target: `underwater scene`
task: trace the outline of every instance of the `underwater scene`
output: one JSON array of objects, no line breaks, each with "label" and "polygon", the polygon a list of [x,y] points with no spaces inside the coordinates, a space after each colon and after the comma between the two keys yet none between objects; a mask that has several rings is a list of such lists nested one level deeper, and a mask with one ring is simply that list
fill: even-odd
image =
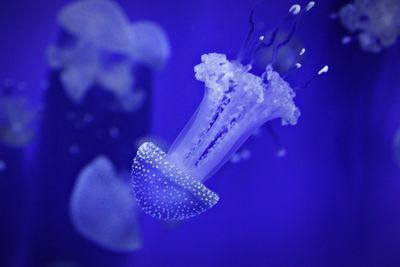
[{"label": "underwater scene", "polygon": [[2,0],[0,7],[3,40],[0,48],[0,267],[400,267],[400,0],[349,0],[299,1],[279,0],[38,0]]}]

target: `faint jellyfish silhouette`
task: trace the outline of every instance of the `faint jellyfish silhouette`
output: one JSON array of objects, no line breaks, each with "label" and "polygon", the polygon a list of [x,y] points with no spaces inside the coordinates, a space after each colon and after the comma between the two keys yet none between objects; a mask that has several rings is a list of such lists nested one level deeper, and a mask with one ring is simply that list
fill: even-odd
[{"label": "faint jellyfish silhouette", "polygon": [[73,144],[69,147],[69,151],[70,155],[75,155],[79,153],[80,151],[80,146],[77,144]]},{"label": "faint jellyfish silhouette", "polygon": [[109,135],[113,138],[118,138],[119,134],[120,136],[120,131],[117,127],[113,127],[109,129]]},{"label": "faint jellyfish silhouette", "polygon": [[[206,54],[201,57],[202,63],[194,67],[197,80],[205,82],[205,94],[196,112],[169,150],[167,154],[151,142],[147,142],[140,146],[132,165],[132,184],[138,203],[145,213],[162,220],[181,220],[196,216],[212,207],[218,202],[219,198],[217,194],[206,187],[203,183],[215,173],[240,147],[243,143],[255,130],[268,121],[280,118],[283,125],[289,124],[295,125],[300,113],[294,102],[295,93],[290,84],[283,79],[279,73],[274,70],[273,65],[280,48],[286,45],[291,39],[300,17],[314,6],[314,2],[310,2],[303,10],[297,5],[292,7],[285,22],[292,24],[292,29],[283,40],[276,41],[277,32],[282,28],[277,28],[267,40],[264,36],[256,36],[256,29],[251,18],[251,27],[242,51],[236,60],[229,61],[225,55],[214,53]],[[261,75],[255,75],[256,69],[252,69],[252,63],[258,50],[273,47],[272,61],[263,68]],[[328,70],[327,65],[317,74],[322,74]],[[293,61],[291,69],[297,66]]]},{"label": "faint jellyfish silhouette", "polygon": [[355,0],[355,1],[344,6],[340,10],[338,14],[342,24],[350,32],[351,36],[344,36],[342,40],[342,44],[349,44],[353,39],[358,39],[361,49],[368,52],[378,52],[387,47],[394,45],[400,33],[400,2],[397,0]]},{"label": "faint jellyfish silhouette", "polygon": [[5,161],[1,160],[0,161],[0,172],[2,172],[6,170],[7,166]]},{"label": "faint jellyfish silhouette", "polygon": [[139,108],[145,97],[144,90],[132,90],[135,84],[135,78],[132,72],[137,64],[146,65],[151,68],[156,68],[162,66],[169,56],[170,50],[168,39],[162,28],[152,22],[145,22],[130,23],[123,11],[115,2],[108,0],[86,0],[73,2],[64,8],[58,15],[58,20],[64,32],[58,43],[49,47],[48,52],[48,62],[52,68],[60,70],[61,81],[68,95],[73,101],[78,103],[82,101],[88,89],[95,85],[99,85],[102,89],[112,92],[118,101],[122,109],[129,112]]},{"label": "faint jellyfish silhouette", "polygon": [[395,135],[393,143],[393,151],[395,160],[400,166],[400,127],[399,127]]},{"label": "faint jellyfish silhouette", "polygon": [[[264,132],[267,132],[269,138],[272,138],[273,143],[275,152],[275,156],[278,158],[282,158],[286,156],[287,152],[285,148],[281,143],[281,141],[278,135],[275,131],[271,124],[267,124],[266,127],[262,127],[261,127],[254,131],[254,132],[252,136],[253,138],[257,138],[264,137]],[[252,154],[251,149],[245,147],[245,144],[239,151],[233,154],[230,160],[231,163],[239,163],[250,159]],[[266,128],[266,130],[262,129]]]},{"label": "faint jellyfish silhouette", "polygon": [[232,163],[238,163],[240,162],[249,160],[251,157],[251,151],[249,149],[245,148],[238,151],[231,156],[230,161]]},{"label": "faint jellyfish silhouette", "polygon": [[39,118],[40,109],[33,106],[29,101],[24,83],[16,83],[11,80],[5,80],[0,90],[0,142],[7,146],[19,148],[27,145],[32,142],[36,134],[36,124]]},{"label": "faint jellyfish silhouette", "polygon": [[[106,156],[98,156],[84,168],[83,168],[78,177],[73,190],[70,201],[70,216],[72,223],[75,228],[82,236],[103,247],[113,251],[135,251],[141,248],[142,244],[139,232],[136,212],[137,208],[135,200],[132,196],[129,182],[123,181],[119,175],[117,174],[111,161]],[[126,173],[126,178],[130,175]]]}]

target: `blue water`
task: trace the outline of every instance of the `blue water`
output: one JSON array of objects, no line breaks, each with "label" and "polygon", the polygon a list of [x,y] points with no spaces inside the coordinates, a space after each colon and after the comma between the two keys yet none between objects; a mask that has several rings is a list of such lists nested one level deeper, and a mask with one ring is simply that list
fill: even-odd
[{"label": "blue water", "polygon": [[[249,30],[249,14],[256,5],[254,20],[271,33],[278,25],[282,25],[283,36],[292,29],[284,22],[290,7],[296,2],[267,0],[258,5],[253,1],[176,0],[116,1],[125,19],[120,29],[98,27],[96,38],[82,40],[64,28],[57,20],[57,15],[70,1],[29,1],[17,0],[0,2],[2,32],[0,76],[0,100],[24,98],[29,102],[10,108],[2,103],[0,113],[0,267],[120,267],[175,266],[366,267],[400,266],[400,171],[397,133],[400,125],[400,44],[386,45],[378,52],[365,51],[356,38],[345,46],[341,39],[352,34],[334,16],[349,0],[319,1],[300,21],[291,43],[282,48],[275,65],[282,75],[304,46],[306,53],[297,60],[303,66],[284,77],[296,91],[295,102],[301,113],[296,126],[281,126],[280,119],[269,122],[251,135],[238,152],[247,151],[242,160],[227,161],[205,181],[205,185],[219,196],[219,203],[189,220],[167,222],[158,220],[135,208],[136,222],[131,224],[140,235],[141,247],[125,252],[118,252],[85,235],[74,226],[69,207],[75,183],[83,169],[99,155],[109,158],[120,177],[128,177],[138,147],[148,140],[167,152],[199,106],[204,92],[204,84],[195,79],[194,66],[200,64],[203,53],[225,53],[229,59],[236,59]],[[81,101],[73,100],[62,79],[68,60],[58,69],[48,65],[48,48],[52,45],[70,48],[79,43],[85,44],[79,52],[93,60],[79,62],[83,57],[75,55],[73,62],[81,68],[76,73],[91,81]],[[123,50],[114,49],[114,36],[126,36],[130,45],[131,35],[121,30],[143,21],[150,21],[165,33],[165,37],[141,38],[137,55],[124,46]],[[261,76],[263,66],[272,59],[271,50],[257,54],[253,72]],[[124,108],[131,95],[121,93],[127,77],[132,78],[129,88],[138,101],[133,110]],[[107,211],[101,203],[96,208],[83,209],[89,219],[103,216]],[[315,78],[306,88],[302,88],[324,65],[329,65],[329,72]],[[114,229],[109,220],[110,230],[98,233],[124,233],[124,229]],[[399,24],[396,19],[390,21],[391,35]],[[101,196],[107,195],[107,189],[100,187],[96,191]],[[386,14],[395,16],[396,8],[389,8]],[[129,184],[125,183],[128,194],[135,198]],[[112,13],[110,9],[104,9],[105,17]],[[285,151],[284,157],[278,157],[279,151]],[[90,19],[90,15],[84,14],[83,19]],[[382,37],[383,27],[377,34]]]}]

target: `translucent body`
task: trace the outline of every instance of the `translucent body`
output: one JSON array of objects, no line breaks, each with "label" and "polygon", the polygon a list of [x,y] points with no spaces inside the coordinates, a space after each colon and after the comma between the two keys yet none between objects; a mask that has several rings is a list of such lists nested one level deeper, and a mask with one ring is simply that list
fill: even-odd
[{"label": "translucent body", "polygon": [[217,203],[219,197],[213,192],[201,184],[221,167],[250,135],[261,125],[270,120],[281,118],[283,124],[296,124],[299,112],[293,101],[295,94],[289,84],[269,65],[261,77],[255,75],[249,72],[250,68],[234,61],[228,61],[225,55],[213,53],[202,56],[202,63],[195,67],[196,78],[205,83],[205,94],[196,113],[166,154],[151,143],[145,143],[140,147],[133,164],[133,186],[139,204],[145,212],[160,219],[170,220],[185,219],[198,215]]},{"label": "translucent body", "polygon": [[[279,51],[290,43],[298,23],[303,15],[312,9],[316,2],[311,1],[303,8],[299,5],[293,5],[283,23],[279,26],[266,38],[263,23],[257,23],[253,20],[255,9],[250,12],[249,20],[250,28],[236,60],[228,60],[224,54],[211,53],[201,56],[202,63],[194,67],[197,79],[205,84],[205,93],[197,110],[166,154],[154,144],[147,142],[140,146],[132,166],[132,184],[138,203],[147,214],[162,220],[181,220],[196,216],[214,206],[219,200],[218,195],[202,184],[231,158],[244,142],[263,124],[274,119],[281,119],[282,124],[296,125],[300,113],[294,102],[295,93],[289,84],[280,74],[273,67],[277,62]],[[263,59],[257,60],[256,56],[265,49],[272,49],[271,60],[260,69],[258,65]],[[298,55],[291,55],[296,61],[286,64],[287,72],[301,68],[301,64],[296,60],[305,53],[304,47]],[[283,26],[291,26],[284,38],[277,38]],[[328,72],[328,66],[324,66],[314,77]],[[244,158],[250,157],[245,153]]]},{"label": "translucent body", "polygon": [[135,84],[135,78],[133,74],[135,64],[143,64],[152,67],[160,67],[169,57],[170,50],[168,40],[164,32],[157,24],[150,22],[145,22],[130,23],[122,10],[115,2],[108,0],[87,0],[71,3],[61,11],[58,17],[59,22],[65,33],[63,37],[57,44],[50,47],[48,51],[48,58],[50,66],[61,71],[61,80],[69,97],[74,101],[79,103],[84,97],[88,89],[95,85],[99,85],[103,89],[112,92],[119,101],[124,110],[131,111],[137,108],[143,99],[143,92],[132,90]]},{"label": "translucent body", "polygon": [[83,236],[101,246],[114,251],[134,251],[141,248],[141,242],[136,215],[137,206],[135,201],[131,194],[129,184],[122,181],[115,171],[112,162],[107,158],[103,156],[98,156],[91,162],[80,172],[72,193],[70,203],[70,215],[72,223],[76,230]]},{"label": "translucent body", "polygon": [[182,171],[167,159],[167,155],[152,143],[144,143],[139,149],[137,155],[134,160],[133,171],[133,185],[136,197],[144,212],[156,218],[166,220],[180,220],[189,218],[197,215],[210,208],[218,202],[218,195],[207,188],[189,174]]},{"label": "translucent body", "polygon": [[264,74],[265,84],[263,78],[250,73],[248,68],[236,62],[229,62],[224,54],[209,54],[201,56],[203,63],[195,66],[196,78],[205,83],[205,94],[193,121],[186,131],[178,137],[168,153],[170,158],[178,164],[180,168],[196,177],[199,181],[203,181],[215,172],[259,126],[268,121],[277,118],[282,118],[283,123],[296,124],[299,112],[292,100],[295,95],[289,84],[282,79],[278,73],[273,71],[272,67],[268,66]]},{"label": "translucent body", "polygon": [[[397,0],[355,0],[354,2],[345,6],[340,10],[339,15],[342,23],[351,33],[356,35],[362,49],[369,52],[378,52],[384,48],[394,44],[400,34],[400,2]],[[342,41],[347,42],[348,38]]]},{"label": "translucent body", "polygon": [[34,139],[36,132],[36,123],[39,116],[39,111],[31,107],[26,96],[17,94],[10,94],[6,93],[4,94],[0,92],[0,142],[8,146],[15,147],[22,147],[27,145]]}]

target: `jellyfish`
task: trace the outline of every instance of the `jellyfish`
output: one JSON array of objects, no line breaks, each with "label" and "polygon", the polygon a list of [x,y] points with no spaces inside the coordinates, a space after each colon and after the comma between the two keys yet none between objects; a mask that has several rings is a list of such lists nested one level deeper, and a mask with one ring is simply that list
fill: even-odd
[{"label": "jellyfish", "polygon": [[[282,40],[277,41],[275,38],[281,27],[277,28],[269,38],[258,36],[251,15],[250,20],[251,28],[246,38],[241,52],[236,60],[229,60],[226,55],[218,53],[205,54],[201,56],[201,63],[194,67],[196,79],[204,83],[205,92],[202,100],[196,112],[169,149],[168,154],[151,142],[146,142],[140,146],[133,161],[132,172],[132,186],[139,205],[143,211],[153,217],[163,220],[183,220],[199,215],[214,206],[219,200],[219,195],[203,185],[219,168],[223,166],[240,147],[246,139],[263,124],[274,119],[280,119],[283,125],[295,125],[301,113],[294,102],[295,91],[287,81],[274,69],[273,65],[280,48],[289,42],[302,15],[313,7],[314,2],[310,2],[303,10],[298,4],[290,8],[288,16],[285,22],[291,24],[291,32]],[[272,61],[264,67],[260,75],[255,74],[256,70],[251,67],[258,50],[273,48]],[[322,74],[329,69],[326,65],[318,74]],[[296,68],[296,62],[292,62],[292,68]]]},{"label": "jellyfish", "polygon": [[344,6],[340,10],[338,15],[342,24],[353,36],[346,36],[342,39],[342,43],[346,44],[350,42],[354,39],[358,39],[361,49],[367,52],[378,52],[387,47],[394,45],[400,33],[400,2],[397,0],[355,0],[355,1]]},{"label": "jellyfish", "polygon": [[0,142],[7,146],[16,148],[20,148],[25,146],[32,142],[36,134],[36,124],[39,118],[40,113],[40,109],[32,105],[29,100],[23,84],[10,80],[6,80],[0,90]]},{"label": "jellyfish", "polygon": [[113,0],[85,0],[74,2],[65,7],[58,15],[58,21],[64,31],[58,43],[50,46],[48,50],[48,60],[50,67],[60,71],[61,81],[69,98],[76,103],[81,103],[89,89],[95,85],[113,94],[117,100],[122,110],[130,112],[140,107],[146,93],[140,89],[132,90],[135,84],[135,77],[131,74],[137,65],[144,65],[150,68],[160,68],[169,57],[170,51],[168,39],[162,28],[152,21],[142,21],[131,23],[122,10]]},{"label": "jellyfish", "polygon": [[[71,221],[76,231],[89,240],[109,250],[122,252],[135,251],[141,248],[142,244],[139,232],[137,217],[137,208],[135,200],[131,195],[131,190],[128,182],[125,182],[116,172],[113,164],[107,157],[99,155],[82,169],[78,177],[73,190],[70,201],[70,215]],[[128,172],[125,177],[129,176]]]},{"label": "jellyfish", "polygon": [[400,165],[400,127],[399,127],[395,135],[393,143],[393,154],[396,162]]},{"label": "jellyfish", "polygon": [[0,172],[2,172],[6,170],[7,169],[7,165],[5,161],[1,160],[0,161]]}]

